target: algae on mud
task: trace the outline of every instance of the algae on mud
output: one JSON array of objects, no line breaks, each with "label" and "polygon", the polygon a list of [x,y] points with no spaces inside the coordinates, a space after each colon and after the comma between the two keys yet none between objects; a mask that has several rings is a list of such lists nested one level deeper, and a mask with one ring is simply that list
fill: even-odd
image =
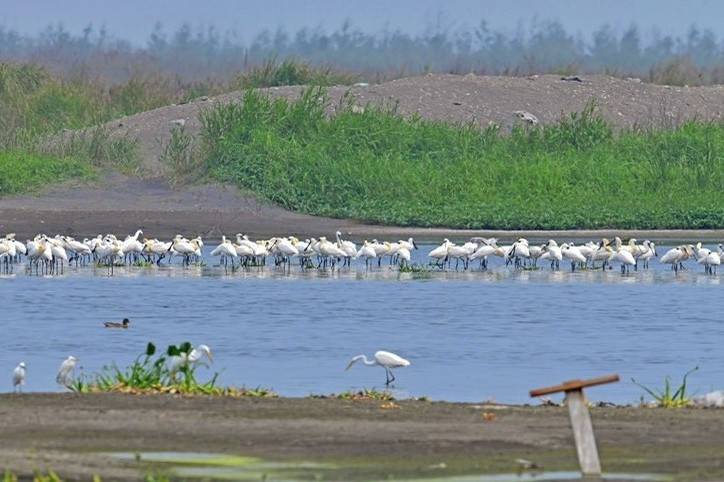
[{"label": "algae on mud", "polygon": [[347,96],[329,117],[330,106],[323,88],[308,88],[298,100],[273,99],[249,90],[239,102],[215,106],[201,113],[206,167],[213,177],[249,189],[286,208],[312,214],[407,226],[435,226],[495,229],[648,228],[715,228],[724,226],[724,125],[692,121],[670,130],[636,130],[615,132],[613,127],[595,112],[594,104],[553,124],[534,128],[515,127],[510,135],[502,135],[494,125],[483,131],[472,125],[455,125],[413,117],[404,119],[393,106],[360,108]]}]

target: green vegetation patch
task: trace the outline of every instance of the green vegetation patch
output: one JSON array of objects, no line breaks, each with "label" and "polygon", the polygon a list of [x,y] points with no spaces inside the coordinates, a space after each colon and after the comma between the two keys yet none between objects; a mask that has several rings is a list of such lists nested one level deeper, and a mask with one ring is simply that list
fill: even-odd
[{"label": "green vegetation patch", "polygon": [[284,60],[280,62],[275,57],[267,60],[260,65],[238,75],[235,82],[240,89],[282,86],[303,85],[329,86],[340,85],[349,85],[355,82],[356,76],[344,73],[329,66],[314,66],[308,63],[290,58]]},{"label": "green vegetation patch", "polygon": [[50,185],[70,179],[88,179],[93,177],[93,170],[87,165],[82,162],[69,158],[58,158],[41,155],[11,151],[9,152],[0,152],[0,196],[18,193],[38,188],[45,185]]},{"label": "green vegetation patch", "polygon": [[193,346],[188,342],[169,346],[165,352],[157,354],[156,346],[149,342],[144,353],[140,355],[127,367],[123,369],[114,364],[104,367],[102,371],[91,377],[82,376],[72,381],[68,387],[72,391],[81,393],[116,392],[138,395],[153,394],[204,395],[213,396],[271,398],[279,396],[267,388],[225,387],[216,385],[218,372],[207,382],[200,382],[196,375],[196,368],[207,365],[199,359],[194,360]]},{"label": "green vegetation patch", "polygon": [[532,128],[518,126],[508,135],[502,135],[496,125],[483,130],[473,125],[455,125],[399,115],[394,106],[358,106],[347,96],[332,117],[328,115],[329,101],[322,88],[307,89],[299,100],[272,99],[250,90],[239,103],[216,106],[202,114],[204,154],[211,177],[247,188],[288,209],[325,216],[354,218],[370,222],[408,226],[442,226],[460,228],[537,229],[612,228],[721,228],[724,224],[724,124],[691,122],[672,130],[631,130],[618,133],[596,113],[593,103],[580,113],[573,114],[552,125]]}]

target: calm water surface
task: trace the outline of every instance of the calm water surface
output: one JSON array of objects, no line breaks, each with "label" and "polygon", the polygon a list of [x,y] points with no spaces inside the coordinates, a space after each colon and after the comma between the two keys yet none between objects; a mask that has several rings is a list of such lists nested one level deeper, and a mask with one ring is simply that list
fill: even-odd
[{"label": "calm water surface", "polygon": [[[219,370],[222,384],[270,387],[284,395],[297,396],[385,386],[382,368],[357,366],[345,373],[344,367],[351,356],[387,348],[413,361],[411,367],[397,371],[397,394],[460,401],[528,402],[527,390],[569,379],[618,372],[623,382],[589,390],[590,399],[636,403],[643,392],[629,381],[631,377],[659,387],[667,374],[677,377],[698,364],[702,369],[691,377],[691,388],[700,393],[724,386],[724,295],[719,276],[708,276],[694,263],[677,275],[653,261],[650,269],[623,276],[617,270],[570,273],[565,262],[560,272],[551,272],[545,262],[539,271],[516,271],[493,259],[489,271],[409,274],[384,266],[366,272],[364,265],[332,272],[292,268],[291,274],[272,267],[228,273],[209,257],[205,267],[120,268],[109,278],[106,269],[87,267],[67,270],[64,276],[44,277],[29,276],[18,266],[14,274],[0,276],[0,316],[4,346],[0,353],[0,390],[11,391],[10,373],[21,359],[29,365],[27,391],[58,390],[54,378],[60,361],[72,353],[80,359],[84,374],[93,373],[112,361],[125,366],[153,340],[160,347],[184,341],[211,345],[216,360],[211,370],[201,370],[208,376]],[[133,321],[130,330],[104,330],[101,322],[127,317]],[[424,246],[414,254],[421,263],[430,247]]]}]

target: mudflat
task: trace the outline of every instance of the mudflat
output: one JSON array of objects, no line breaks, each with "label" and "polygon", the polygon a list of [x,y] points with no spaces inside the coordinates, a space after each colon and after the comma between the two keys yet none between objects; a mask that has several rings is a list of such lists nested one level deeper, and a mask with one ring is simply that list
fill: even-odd
[{"label": "mudflat", "polygon": [[[94,473],[110,480],[137,480],[150,468],[133,459],[125,461],[108,456],[107,452],[197,452],[259,457],[266,460],[334,463],[333,480],[442,477],[461,474],[512,473],[521,468],[515,459],[526,458],[548,470],[576,470],[577,466],[567,411],[563,406],[508,406],[419,401],[393,402],[302,398],[227,398],[101,394],[0,394],[0,467],[22,474],[51,469],[68,479],[87,479]],[[721,429],[724,412],[719,410],[689,409],[672,410],[628,407],[592,408],[592,415],[605,472],[670,474],[679,480],[720,480],[724,475],[724,433]]]},{"label": "mudflat", "polygon": [[220,239],[222,234],[233,235],[240,232],[256,238],[294,234],[300,237],[333,235],[337,229],[353,239],[400,239],[412,236],[421,241],[439,242],[445,237],[456,240],[479,236],[515,239],[522,236],[536,242],[551,239],[577,239],[594,240],[617,235],[624,238],[633,237],[643,240],[724,241],[724,230],[590,230],[546,231],[469,230],[461,229],[390,226],[367,224],[362,221],[314,216],[288,211],[228,185],[208,184],[173,186],[163,179],[145,179],[110,173],[101,180],[89,185],[67,184],[48,188],[39,193],[0,198],[0,235],[13,231],[21,241],[39,233],[71,235],[80,238],[109,233],[124,235],[143,228],[146,237],[170,238],[178,234],[189,236],[201,235],[208,239]]}]

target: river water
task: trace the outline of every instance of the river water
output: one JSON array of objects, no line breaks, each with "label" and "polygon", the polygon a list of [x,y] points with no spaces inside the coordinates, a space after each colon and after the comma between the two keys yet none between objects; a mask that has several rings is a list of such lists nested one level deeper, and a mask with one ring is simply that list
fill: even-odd
[{"label": "river water", "polygon": [[[214,354],[214,366],[200,371],[202,379],[220,371],[221,384],[269,387],[287,396],[336,393],[350,389],[384,387],[384,369],[359,365],[345,372],[346,363],[354,355],[385,349],[410,359],[413,365],[396,371],[395,393],[399,396],[420,396],[455,401],[531,402],[527,390],[576,378],[618,373],[622,382],[588,390],[590,399],[635,404],[644,392],[630,381],[631,377],[659,388],[667,374],[677,379],[694,365],[702,368],[690,378],[690,390],[701,393],[724,387],[724,295],[719,276],[706,275],[694,262],[677,275],[654,259],[649,270],[623,275],[617,270],[570,272],[562,262],[561,271],[551,272],[546,262],[536,271],[517,271],[492,259],[489,271],[401,273],[385,264],[368,271],[363,264],[340,270],[302,270],[296,265],[288,273],[272,266],[229,272],[207,255],[205,267],[118,268],[111,278],[105,268],[85,267],[66,269],[65,275],[38,277],[16,265],[14,273],[0,276],[0,323],[4,348],[0,352],[0,390],[11,390],[11,371],[21,359],[28,365],[27,391],[56,391],[55,374],[61,361],[70,354],[78,357],[84,374],[91,374],[114,361],[122,367],[143,351],[148,340],[162,347],[184,341],[209,344]],[[129,330],[106,330],[101,323],[126,317],[133,322]],[[421,246],[413,261],[423,263],[430,246]]]}]

